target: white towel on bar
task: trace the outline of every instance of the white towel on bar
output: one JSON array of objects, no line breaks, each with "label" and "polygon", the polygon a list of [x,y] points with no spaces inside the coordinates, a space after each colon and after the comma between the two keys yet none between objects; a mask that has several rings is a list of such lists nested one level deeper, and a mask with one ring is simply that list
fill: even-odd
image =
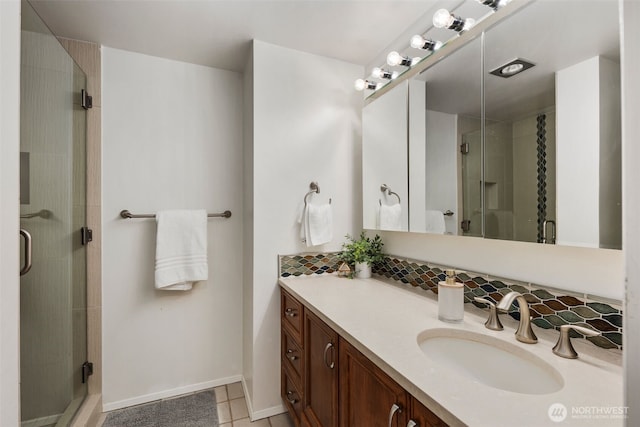
[{"label": "white towel on bar", "polygon": [[379,207],[379,230],[402,230],[402,209],[400,203],[395,203],[397,204],[389,205],[381,204]]},{"label": "white towel on bar", "polygon": [[157,231],[155,269],[155,288],[165,290],[190,290],[194,282],[208,280],[207,247],[207,212],[203,210],[169,210],[156,213]]},{"label": "white towel on bar", "polygon": [[425,210],[425,232],[435,234],[444,234],[446,230],[444,216],[443,212],[436,210]]},{"label": "white towel on bar", "polygon": [[331,204],[326,204],[318,205],[308,204],[306,209],[307,213],[307,230],[308,228],[307,246],[317,246],[331,242],[333,238],[332,233],[332,215]]},{"label": "white towel on bar", "polygon": [[300,233],[299,235],[301,242],[305,243],[307,247],[316,246],[331,242],[333,238],[332,213],[331,204],[317,205],[308,204],[299,211],[298,222],[300,226]]}]

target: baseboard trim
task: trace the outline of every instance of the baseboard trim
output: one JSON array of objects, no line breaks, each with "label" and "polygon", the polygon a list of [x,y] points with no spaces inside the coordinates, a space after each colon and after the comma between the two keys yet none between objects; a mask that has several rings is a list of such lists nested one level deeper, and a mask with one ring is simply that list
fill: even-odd
[{"label": "baseboard trim", "polygon": [[242,375],[236,375],[214,380],[185,386],[153,393],[121,400],[113,402],[103,403],[103,410],[106,412],[155,401],[167,398],[175,397],[181,395],[196,392],[215,387],[240,381],[244,381]]},{"label": "baseboard trim", "polygon": [[287,412],[287,411],[283,404],[267,408],[258,411],[254,411],[250,393],[248,393],[248,388],[244,376],[243,376],[241,380],[242,386],[243,388],[249,416],[252,422],[261,419],[266,418],[277,415]]}]

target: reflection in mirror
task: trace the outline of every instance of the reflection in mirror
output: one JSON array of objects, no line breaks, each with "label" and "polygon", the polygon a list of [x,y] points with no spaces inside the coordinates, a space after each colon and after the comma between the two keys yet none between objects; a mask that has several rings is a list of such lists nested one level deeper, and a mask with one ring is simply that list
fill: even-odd
[{"label": "reflection in mirror", "polygon": [[481,97],[481,41],[478,37],[410,81],[409,92],[410,111],[409,126],[410,164],[410,231],[431,233],[482,236],[482,205],[481,184],[482,180]]},{"label": "reflection in mirror", "polygon": [[[570,1],[537,1],[485,32],[485,41],[485,237],[501,239],[601,248],[621,248],[621,169],[619,33],[617,3],[604,1],[581,2],[579,9]],[[524,59],[522,66],[513,63],[514,58]]]},{"label": "reflection in mirror", "polygon": [[407,83],[403,82],[383,96],[364,107],[362,115],[363,129],[363,228],[370,229],[408,231],[408,212],[407,119]]}]

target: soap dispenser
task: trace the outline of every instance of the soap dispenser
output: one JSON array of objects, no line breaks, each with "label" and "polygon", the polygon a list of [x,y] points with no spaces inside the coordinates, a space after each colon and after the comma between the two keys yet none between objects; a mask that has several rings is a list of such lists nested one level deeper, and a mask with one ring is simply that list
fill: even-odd
[{"label": "soap dispenser", "polygon": [[464,284],[455,281],[455,270],[446,270],[446,281],[440,281],[438,285],[438,319],[442,321],[453,323],[458,323],[463,321],[464,309]]}]

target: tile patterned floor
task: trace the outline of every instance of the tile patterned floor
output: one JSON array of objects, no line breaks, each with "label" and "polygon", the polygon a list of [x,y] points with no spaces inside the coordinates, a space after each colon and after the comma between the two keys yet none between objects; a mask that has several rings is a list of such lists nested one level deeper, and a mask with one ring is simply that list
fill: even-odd
[{"label": "tile patterned floor", "polygon": [[[216,399],[219,423],[219,427],[295,427],[288,414],[281,414],[271,417],[251,422],[249,416],[243,389],[241,383],[239,382],[216,387],[214,388]],[[98,424],[101,427],[107,414],[103,414]]]},{"label": "tile patterned floor", "polygon": [[217,402],[217,408],[220,427],[293,427],[294,425],[288,414],[282,414],[265,419],[257,420],[252,423],[248,417],[248,412],[242,386],[240,382],[230,384],[214,388]]}]

